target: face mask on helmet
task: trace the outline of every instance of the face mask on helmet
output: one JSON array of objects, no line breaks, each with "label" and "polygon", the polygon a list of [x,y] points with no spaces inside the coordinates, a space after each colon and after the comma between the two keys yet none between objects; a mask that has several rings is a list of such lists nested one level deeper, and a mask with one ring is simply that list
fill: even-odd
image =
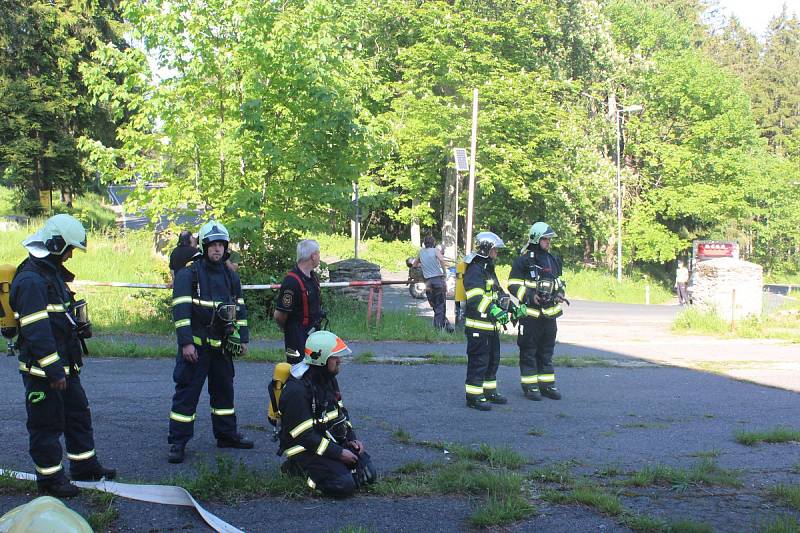
[{"label": "face mask on helmet", "polygon": [[488,257],[492,249],[498,249],[505,248],[505,245],[501,238],[492,232],[481,232],[476,237],[476,253],[483,257]]}]

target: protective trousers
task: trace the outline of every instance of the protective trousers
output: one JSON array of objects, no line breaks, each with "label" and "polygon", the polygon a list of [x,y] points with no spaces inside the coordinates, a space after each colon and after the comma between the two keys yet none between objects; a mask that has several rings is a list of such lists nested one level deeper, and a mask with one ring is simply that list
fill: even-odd
[{"label": "protective trousers", "polygon": [[318,489],[328,496],[341,497],[348,496],[354,493],[357,487],[352,470],[346,465],[340,461],[308,452],[303,452],[291,458],[308,478],[307,483],[309,487]]},{"label": "protective trousers", "polygon": [[434,316],[433,323],[435,328],[440,329],[445,328],[447,324],[446,313],[446,284],[443,276],[434,277],[426,279],[426,295],[429,303],[434,312]]},{"label": "protective trousers", "polygon": [[91,416],[86,396],[76,371],[74,371],[66,377],[68,387],[63,391],[58,391],[51,388],[47,379],[24,374],[22,376],[26,397],[27,425],[29,436],[29,452],[34,462],[38,481],[44,482],[64,476],[62,464],[62,450],[60,438],[63,433],[72,476],[77,475],[100,468],[95,452]]},{"label": "protective trousers", "polygon": [[213,432],[217,440],[236,440],[237,424],[234,408],[234,394],[233,379],[235,374],[232,358],[223,354],[221,350],[207,346],[196,346],[199,361],[193,363],[186,361],[179,351],[173,376],[176,386],[170,417],[168,443],[173,444],[184,445],[193,437],[196,409],[203,386],[207,377],[211,408]]},{"label": "protective trousers", "polygon": [[521,381],[523,389],[539,385],[548,386],[554,385],[555,380],[554,369],[552,365],[552,360],[557,333],[557,319],[525,317],[520,320],[519,331],[517,342],[520,350],[520,365]]},{"label": "protective trousers", "polygon": [[496,394],[497,385],[496,376],[500,360],[500,342],[498,334],[486,334],[474,332],[467,332],[467,350],[468,362],[467,366],[466,391],[467,399],[476,400]]}]

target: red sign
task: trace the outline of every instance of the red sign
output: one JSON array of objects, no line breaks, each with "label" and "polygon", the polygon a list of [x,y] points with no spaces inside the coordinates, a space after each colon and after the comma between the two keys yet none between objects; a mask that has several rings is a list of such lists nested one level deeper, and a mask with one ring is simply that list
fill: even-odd
[{"label": "red sign", "polygon": [[698,243],[697,248],[697,253],[696,258],[699,260],[723,257],[736,257],[736,243],[722,242],[716,242],[714,243]]}]

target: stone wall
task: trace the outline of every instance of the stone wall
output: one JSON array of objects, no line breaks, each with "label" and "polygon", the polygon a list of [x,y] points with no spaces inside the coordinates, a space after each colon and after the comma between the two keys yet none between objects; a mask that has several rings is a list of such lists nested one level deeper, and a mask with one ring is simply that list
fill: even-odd
[{"label": "stone wall", "polygon": [[726,320],[739,320],[750,315],[758,316],[762,313],[763,291],[763,270],[761,266],[750,262],[729,258],[718,258],[697,263],[691,275],[690,294],[693,304],[698,307],[715,310],[720,317]]},{"label": "stone wall", "polygon": [[[348,259],[334,263],[328,265],[329,273],[330,282],[381,280],[380,266],[361,259]],[[339,294],[355,298],[366,301],[369,297],[370,287],[345,287],[333,289]]]}]

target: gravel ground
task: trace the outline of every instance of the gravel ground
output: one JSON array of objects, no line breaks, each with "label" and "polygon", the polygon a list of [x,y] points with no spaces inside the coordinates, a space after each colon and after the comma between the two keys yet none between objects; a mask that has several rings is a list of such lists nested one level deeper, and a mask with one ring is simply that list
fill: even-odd
[{"label": "gravel ground", "polygon": [[[742,470],[743,489],[689,486],[680,491],[665,487],[622,491],[622,503],[632,510],[667,520],[689,519],[710,524],[718,531],[746,531],[777,515],[798,513],[764,498],[766,488],[775,483],[800,483],[800,475],[791,471],[800,461],[800,446],[793,444],[742,446],[733,440],[735,430],[751,431],[796,424],[800,410],[795,393],[674,367],[556,369],[564,401],[529,402],[522,397],[516,368],[501,367],[497,381],[511,403],[484,414],[465,408],[463,393],[464,365],[418,365],[346,364],[340,382],[358,431],[379,469],[388,472],[411,461],[432,461],[443,458],[441,451],[398,443],[391,436],[400,427],[415,439],[510,447],[527,457],[531,468],[569,461],[576,474],[590,474],[609,465],[627,473],[658,462],[687,469],[699,460],[695,454],[715,452],[721,468]],[[237,362],[236,407],[240,425],[256,443],[255,451],[217,450],[211,432],[207,395],[201,398],[194,440],[189,444],[189,457],[182,466],[166,463],[167,418],[173,386],[171,379],[173,361],[160,359],[134,360],[92,358],[82,376],[93,410],[98,455],[104,463],[120,470],[120,480],[156,482],[176,473],[193,474],[197,466],[221,454],[256,468],[273,468],[279,463],[265,417],[266,385],[272,374],[272,364]],[[294,501],[272,498],[244,502],[232,506],[208,501],[209,510],[247,532],[275,529],[334,531],[351,525],[377,531],[463,531],[476,502],[466,498],[383,498],[358,496],[343,503],[309,497]],[[13,358],[0,359],[0,382],[8,399],[0,405],[0,463],[1,467],[30,471],[22,389]],[[190,510],[119,500],[114,531],[205,531],[202,520]],[[508,526],[503,530],[520,531],[541,528],[551,531],[625,531],[614,520],[586,507],[535,502],[542,513],[534,518]],[[0,513],[28,500],[24,494],[0,495]],[[81,498],[68,503],[81,512],[88,511],[87,499]]]}]

